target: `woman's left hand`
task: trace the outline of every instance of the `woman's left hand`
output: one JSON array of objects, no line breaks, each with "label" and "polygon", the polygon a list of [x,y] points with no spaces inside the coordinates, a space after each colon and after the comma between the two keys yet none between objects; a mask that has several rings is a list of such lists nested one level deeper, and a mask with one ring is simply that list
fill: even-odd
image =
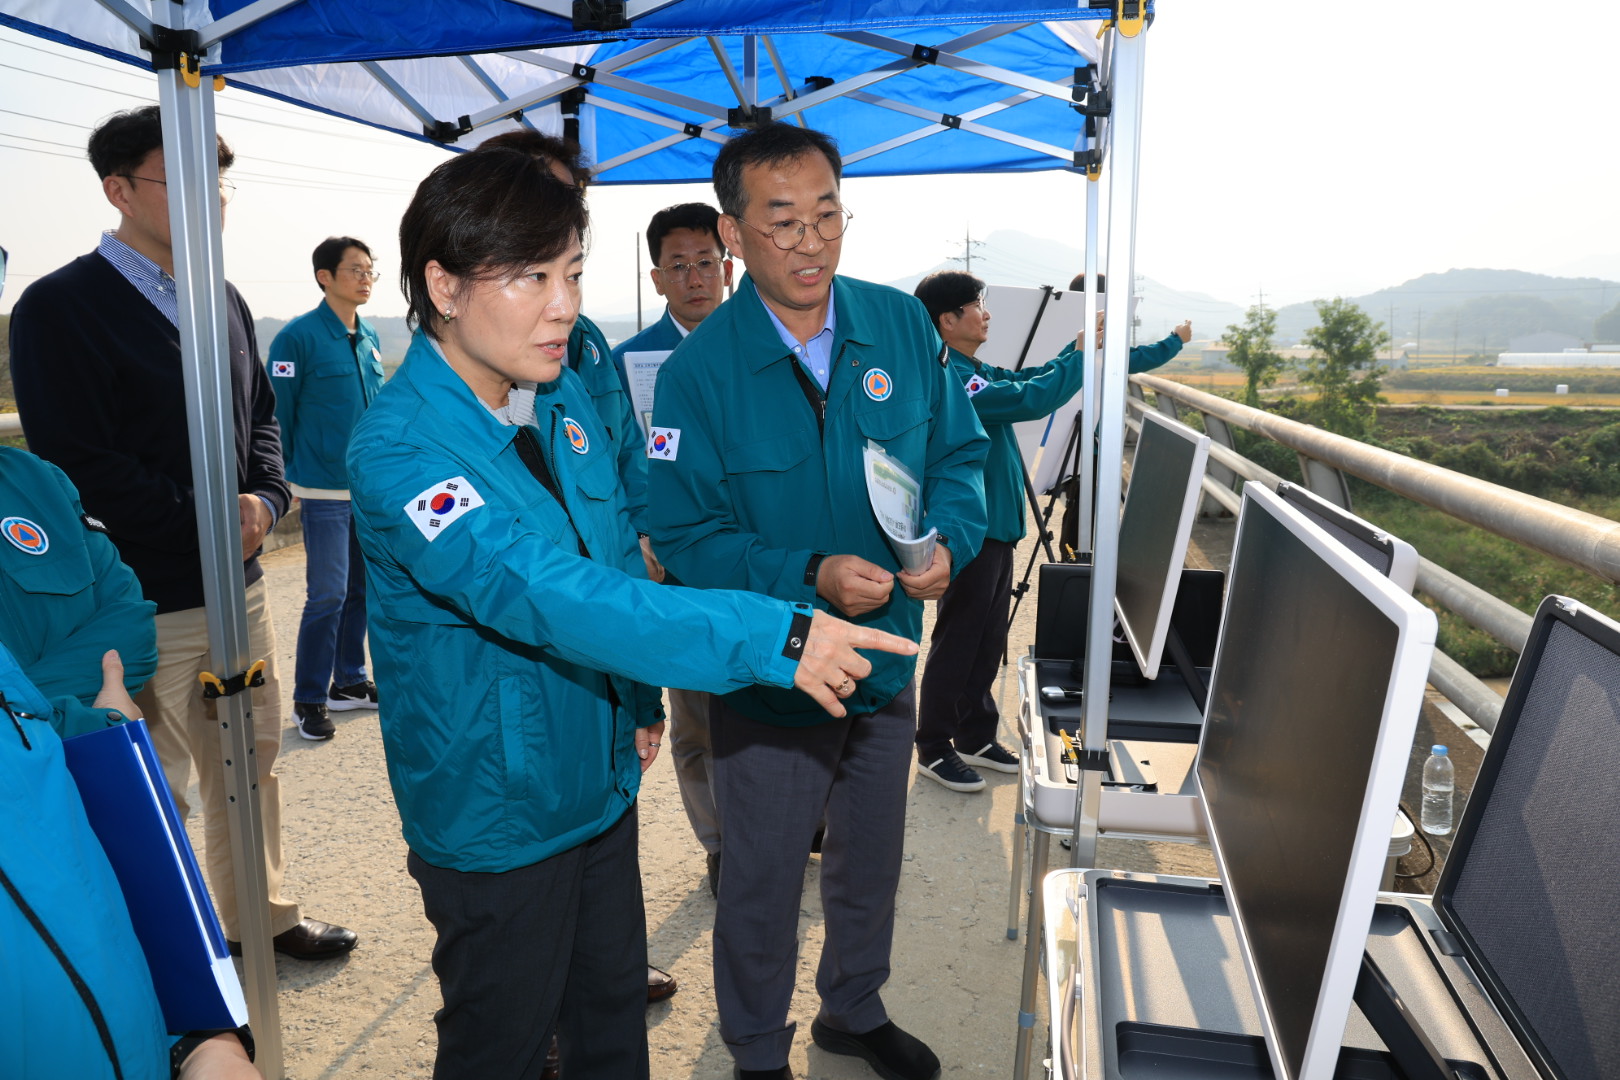
[{"label": "woman's left hand", "polygon": [[635,742],[638,755],[641,759],[641,769],[643,773],[650,767],[658,756],[665,728],[665,722],[661,720],[651,726],[638,728],[635,735]]}]

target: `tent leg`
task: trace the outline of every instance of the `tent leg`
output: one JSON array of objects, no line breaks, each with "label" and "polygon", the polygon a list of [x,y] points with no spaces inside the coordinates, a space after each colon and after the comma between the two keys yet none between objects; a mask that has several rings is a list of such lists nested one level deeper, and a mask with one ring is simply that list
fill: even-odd
[{"label": "tent leg", "polygon": [[[1115,31],[1112,51],[1111,84],[1114,105],[1109,131],[1108,279],[1115,284],[1115,317],[1105,328],[1101,406],[1100,460],[1097,482],[1095,535],[1084,687],[1082,740],[1085,751],[1105,751],[1114,601],[1118,563],[1118,513],[1121,493],[1125,403],[1130,332],[1130,297],[1134,275],[1134,232],[1139,154],[1145,34],[1127,37]],[[1072,866],[1095,867],[1102,776],[1097,771],[1081,770],[1072,843]]]},{"label": "tent leg", "polygon": [[[1077,541],[1080,554],[1089,555],[1093,550],[1092,532],[1095,515],[1095,452],[1092,434],[1097,431],[1100,375],[1095,335],[1089,331],[1084,338],[1083,359],[1085,378],[1082,391],[1082,418],[1078,486],[1079,497]],[[1098,236],[1099,178],[1088,175],[1086,188],[1085,291],[1083,328],[1095,327],[1099,307],[1098,282]]]},{"label": "tent leg", "polygon": [[[242,560],[221,233],[223,218],[219,195],[212,79],[188,86],[180,70],[159,71],[171,237],[175,260],[188,431],[213,670],[225,678],[243,671],[257,658],[250,655]],[[239,927],[245,956],[246,996],[257,1049],[256,1065],[267,1079],[280,1080],[283,1070],[275,962],[270,937],[268,890],[249,693],[239,693],[218,699],[230,837],[234,854]]]}]

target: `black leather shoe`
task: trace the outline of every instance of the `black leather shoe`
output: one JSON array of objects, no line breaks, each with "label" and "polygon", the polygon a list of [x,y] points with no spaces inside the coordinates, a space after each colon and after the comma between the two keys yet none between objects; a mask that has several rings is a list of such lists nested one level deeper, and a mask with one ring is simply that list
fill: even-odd
[{"label": "black leather shoe", "polygon": [[[357,945],[358,937],[352,930],[317,920],[306,918],[289,930],[272,938],[274,951],[294,958],[307,960],[326,959],[349,952]],[[227,940],[227,946],[232,956],[242,956],[241,942]]]},{"label": "black leather shoe", "polygon": [[678,989],[678,982],[675,977],[649,964],[647,968],[647,1001],[649,1005],[666,999],[672,996]]},{"label": "black leather shoe", "polygon": [[734,1075],[737,1080],[794,1080],[789,1066],[783,1065],[779,1069],[765,1070],[744,1070],[734,1067]]},{"label": "black leather shoe", "polygon": [[825,1025],[819,1018],[812,1022],[811,1031],[813,1043],[830,1053],[862,1057],[883,1080],[930,1080],[940,1074],[940,1064],[936,1055],[920,1040],[898,1028],[891,1020],[864,1035],[842,1032]]}]

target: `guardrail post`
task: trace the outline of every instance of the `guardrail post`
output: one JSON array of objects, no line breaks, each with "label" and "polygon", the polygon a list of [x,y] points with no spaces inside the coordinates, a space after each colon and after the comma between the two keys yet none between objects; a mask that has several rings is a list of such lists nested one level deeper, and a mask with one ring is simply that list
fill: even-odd
[{"label": "guardrail post", "polygon": [[1351,510],[1351,497],[1346,477],[1340,470],[1299,452],[1298,458],[1306,487],[1319,496],[1346,510]]},{"label": "guardrail post", "polygon": [[[1205,432],[1209,435],[1212,443],[1236,452],[1234,440],[1229,426],[1220,418],[1208,413],[1200,412]],[[1209,476],[1228,489],[1237,490],[1241,479],[1235,471],[1211,457],[1208,461],[1206,471]],[[1206,516],[1218,516],[1226,510],[1215,498],[1205,495],[1200,512]]]}]

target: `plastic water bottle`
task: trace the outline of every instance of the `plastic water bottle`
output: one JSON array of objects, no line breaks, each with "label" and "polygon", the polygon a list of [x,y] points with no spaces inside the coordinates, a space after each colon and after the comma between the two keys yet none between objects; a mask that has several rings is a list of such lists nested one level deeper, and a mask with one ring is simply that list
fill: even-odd
[{"label": "plastic water bottle", "polygon": [[1446,745],[1432,745],[1431,755],[1423,765],[1421,827],[1426,834],[1438,836],[1448,834],[1453,828],[1454,768]]}]

